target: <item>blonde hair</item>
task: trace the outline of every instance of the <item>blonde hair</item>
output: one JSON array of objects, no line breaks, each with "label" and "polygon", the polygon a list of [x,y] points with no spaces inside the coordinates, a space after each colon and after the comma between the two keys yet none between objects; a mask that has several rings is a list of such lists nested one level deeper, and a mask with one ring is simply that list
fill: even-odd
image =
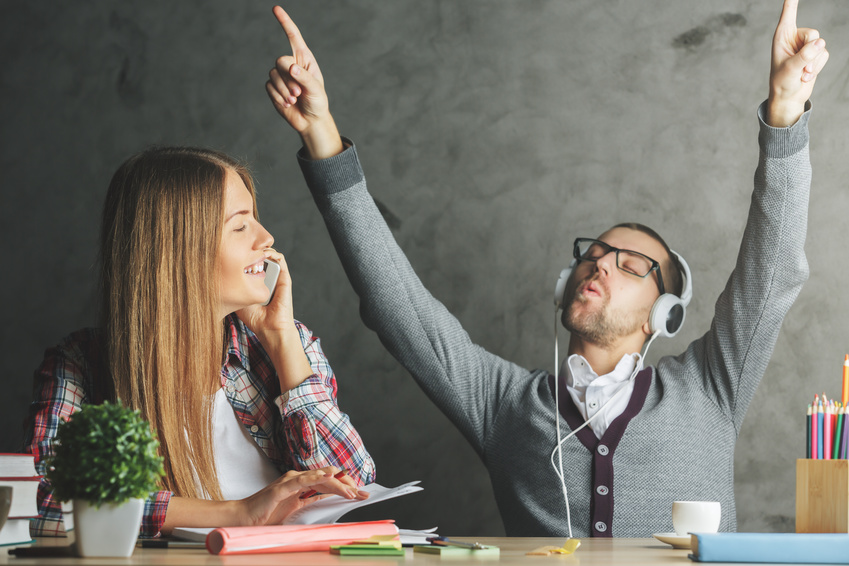
[{"label": "blonde hair", "polygon": [[165,147],[147,150],[128,159],[114,174],[106,197],[101,232],[101,315],[106,349],[104,362],[111,378],[108,397],[120,399],[123,404],[139,411],[156,429],[165,461],[164,488],[178,495],[218,500],[222,498],[214,463],[212,436],[212,397],[218,388],[224,348],[216,273],[216,260],[222,231],[225,181],[228,169],[239,174],[253,197],[255,189],[247,169],[226,155],[206,149]]}]

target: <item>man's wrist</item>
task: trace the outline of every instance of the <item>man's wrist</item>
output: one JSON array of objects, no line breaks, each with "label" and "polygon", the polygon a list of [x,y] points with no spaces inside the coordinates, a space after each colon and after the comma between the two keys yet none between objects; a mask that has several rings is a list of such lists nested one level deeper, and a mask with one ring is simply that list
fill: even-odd
[{"label": "man's wrist", "polygon": [[343,151],[344,147],[339,133],[332,115],[327,114],[327,116],[318,120],[300,134],[304,145],[310,158],[314,160],[324,159],[335,156]]},{"label": "man's wrist", "polygon": [[771,95],[767,102],[765,120],[768,125],[775,128],[783,128],[792,126],[797,122],[804,112],[805,107],[805,103],[800,103],[793,101],[777,101]]}]

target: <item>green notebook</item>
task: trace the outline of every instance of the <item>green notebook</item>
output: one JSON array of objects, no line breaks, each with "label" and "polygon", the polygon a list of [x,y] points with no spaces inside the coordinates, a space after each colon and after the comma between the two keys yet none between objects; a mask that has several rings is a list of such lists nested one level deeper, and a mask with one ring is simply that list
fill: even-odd
[{"label": "green notebook", "polygon": [[402,556],[405,554],[403,549],[391,545],[369,544],[350,544],[346,545],[334,545],[330,547],[331,554],[348,555],[361,555],[384,556]]}]

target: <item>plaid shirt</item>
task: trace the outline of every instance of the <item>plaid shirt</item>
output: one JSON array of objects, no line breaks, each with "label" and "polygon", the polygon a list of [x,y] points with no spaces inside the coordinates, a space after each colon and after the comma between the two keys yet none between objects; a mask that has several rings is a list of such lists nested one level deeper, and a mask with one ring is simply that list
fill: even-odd
[{"label": "plaid shirt", "polygon": [[[225,319],[224,326],[229,346],[220,377],[227,398],[239,419],[259,446],[281,473],[291,470],[313,469],[330,465],[350,470],[353,478],[361,485],[374,482],[375,465],[348,417],[337,407],[337,384],[332,370],[320,347],[320,341],[300,322],[295,322],[313,372],[304,382],[282,396],[278,379],[270,358],[257,337],[232,313]],[[97,384],[108,380],[101,359],[100,333],[95,329],[83,329],[68,336],[61,344],[46,351],[44,360],[34,375],[33,398],[27,423],[25,451],[34,454],[38,474],[45,474],[45,460],[54,453],[52,444],[59,424],[86,403],[102,403],[105,394]],[[61,504],[54,500],[50,484],[42,478],[38,493],[39,517],[31,523],[32,536],[64,536]],[[160,491],[150,494],[146,502],[140,536],[157,536],[163,524],[172,492]]]}]

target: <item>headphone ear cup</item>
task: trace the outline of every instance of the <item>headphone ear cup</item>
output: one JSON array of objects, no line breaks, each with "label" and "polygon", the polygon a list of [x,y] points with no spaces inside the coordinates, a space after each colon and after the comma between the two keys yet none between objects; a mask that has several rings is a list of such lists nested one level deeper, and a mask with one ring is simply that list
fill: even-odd
[{"label": "headphone ear cup", "polygon": [[574,260],[570,266],[562,270],[555,287],[554,296],[554,303],[557,310],[561,309],[563,305],[562,304],[563,296],[565,292],[566,284],[571,273],[574,264]]},{"label": "headphone ear cup", "polygon": [[672,337],[676,335],[681,328],[683,324],[685,316],[685,305],[680,298],[670,293],[666,293],[658,298],[653,305],[649,319],[650,325],[650,329],[653,334],[657,332],[666,337]]}]

